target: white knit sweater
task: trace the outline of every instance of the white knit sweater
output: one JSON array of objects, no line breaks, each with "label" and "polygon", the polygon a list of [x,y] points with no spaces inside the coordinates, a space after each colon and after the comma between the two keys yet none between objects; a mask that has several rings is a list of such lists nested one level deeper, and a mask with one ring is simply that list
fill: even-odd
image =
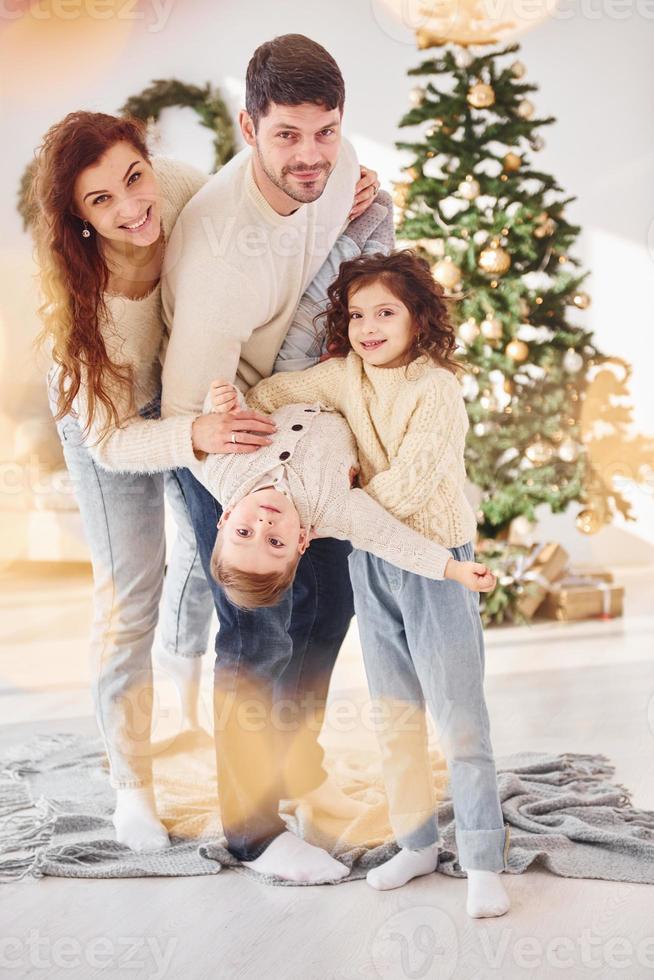
[{"label": "white knit sweater", "polygon": [[273,412],[278,428],[270,445],[259,448],[255,454],[224,454],[207,456],[196,472],[207,489],[227,510],[255,488],[263,476],[281,464],[303,528],[308,531],[313,528],[317,536],[349,540],[355,548],[367,551],[405,570],[433,579],[442,579],[447,561],[452,557],[449,551],[436,542],[427,539],[392,516],[363,490],[350,487],[350,468],[357,464],[357,447],[349,426],[338,413],[321,410],[319,404],[292,404]]},{"label": "white knit sweater", "polygon": [[163,369],[162,416],[199,412],[211,380],[218,377],[237,384],[242,392],[269,375],[302,295],[315,276],[347,221],[360,171],[353,148],[345,139],[321,197],[287,215],[279,215],[262,195],[254,179],[250,147],[244,149],[213,176],[181,213],[165,254],[162,293],[163,312],[170,338]]},{"label": "white knit sweater", "polygon": [[[191,439],[191,426],[198,413],[189,413],[164,420],[146,420],[130,411],[123,392],[117,391],[114,396],[121,418],[121,426],[107,429],[107,417],[101,406],[97,407],[87,442],[88,448],[97,462],[106,469],[128,472],[154,472],[191,464],[195,459]],[[138,300],[107,294],[105,298],[109,319],[101,321],[100,327],[109,357],[114,363],[131,365],[134,379],[134,404],[139,410],[159,395],[161,387],[161,357],[164,333],[161,305],[161,287],[159,282],[148,295]],[[209,178],[186,163],[155,156],[152,163],[162,194],[162,226],[167,242],[180,211]],[[84,423],[87,416],[87,403],[83,387],[74,405]]]},{"label": "white knit sweater", "polygon": [[361,469],[360,482],[365,491],[386,510],[420,534],[450,549],[475,539],[476,519],[464,492],[465,479],[464,450],[468,421],[460,384],[452,373],[435,365],[433,361],[421,358],[406,367],[385,368],[368,365],[353,351],[345,358],[333,358],[303,371],[276,374],[260,383],[246,395],[249,407],[265,412],[272,412],[284,405],[295,402],[316,402],[342,413],[355,436]]}]

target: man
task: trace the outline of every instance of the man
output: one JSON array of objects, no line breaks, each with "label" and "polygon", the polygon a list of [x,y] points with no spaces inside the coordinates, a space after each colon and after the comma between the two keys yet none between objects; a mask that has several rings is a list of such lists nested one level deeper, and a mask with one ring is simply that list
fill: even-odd
[{"label": "man", "polygon": [[[197,411],[192,443],[199,459],[208,452],[250,452],[264,444],[271,425],[246,412],[232,439],[236,446],[217,445],[208,435],[201,407],[210,381],[217,376],[236,383],[243,392],[270,373],[299,301],[349,219],[360,172],[352,146],[342,140],[341,129],[345,92],[342,76],[333,58],[319,45],[302,35],[286,35],[260,46],[251,59],[246,76],[246,107],[238,119],[247,147],[206,184],[182,212],[167,247],[163,281],[163,305],[170,336],[163,374],[162,416]],[[332,667],[354,611],[347,562],[350,544],[327,538],[314,542],[301,559],[293,588],[276,607],[247,611],[232,606],[210,578],[210,558],[222,509],[188,469],[179,472],[206,573],[212,585],[220,625],[215,674],[215,714],[219,795],[224,829],[231,852],[253,869],[297,881],[336,880],[348,871],[325,852],[287,833],[278,812],[280,796],[303,796],[313,802],[324,802],[325,773],[318,738]],[[374,184],[355,203],[369,204],[378,186]]]}]

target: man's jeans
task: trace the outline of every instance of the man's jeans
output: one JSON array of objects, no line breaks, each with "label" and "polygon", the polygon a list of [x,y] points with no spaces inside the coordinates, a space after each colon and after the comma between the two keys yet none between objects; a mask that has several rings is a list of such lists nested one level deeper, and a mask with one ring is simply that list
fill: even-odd
[{"label": "man's jeans", "polygon": [[[435,581],[402,570],[368,553],[355,549],[349,561],[359,631],[370,692],[380,724],[378,733],[391,823],[399,845],[416,850],[439,842],[433,774],[428,753],[425,701],[435,721],[448,766],[456,826],[457,855],[463,869],[504,870],[509,831],[504,826],[483,689],[484,645],[478,594],[451,580]],[[474,560],[472,543],[449,549],[458,561]]]},{"label": "man's jeans", "polygon": [[318,786],[327,776],[322,766],[323,753],[318,741],[332,669],[354,611],[348,568],[349,543],[329,538],[314,540],[299,562],[294,584],[277,606],[244,611],[231,604],[210,576],[210,561],[222,507],[186,468],[177,472],[194,528],[203,565],[213,593],[219,624],[216,646],[214,709],[219,799],[224,830],[230,851],[241,861],[255,860],[286,827],[279,815],[279,799],[296,797]]}]

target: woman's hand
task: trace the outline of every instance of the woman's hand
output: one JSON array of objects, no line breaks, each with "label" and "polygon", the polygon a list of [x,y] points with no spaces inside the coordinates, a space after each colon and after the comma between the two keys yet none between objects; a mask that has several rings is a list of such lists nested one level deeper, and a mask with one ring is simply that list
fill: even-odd
[{"label": "woman's hand", "polygon": [[355,195],[352,209],[348,217],[350,221],[360,216],[370,205],[373,201],[380,187],[377,174],[374,170],[361,166],[360,169],[361,176],[355,188]]},{"label": "woman's hand", "polygon": [[238,396],[234,385],[221,379],[217,379],[210,384],[210,392],[212,408],[212,412],[217,413],[228,413],[238,408]]},{"label": "woman's hand", "polygon": [[492,592],[496,585],[496,577],[485,565],[472,561],[460,562],[452,558],[447,561],[444,578],[456,581],[475,592]]},{"label": "woman's hand", "polygon": [[250,453],[270,444],[277,428],[273,420],[267,415],[248,409],[240,409],[227,413],[213,413],[201,415],[194,420],[191,433],[193,449],[197,458],[202,460],[207,454],[228,453]]}]

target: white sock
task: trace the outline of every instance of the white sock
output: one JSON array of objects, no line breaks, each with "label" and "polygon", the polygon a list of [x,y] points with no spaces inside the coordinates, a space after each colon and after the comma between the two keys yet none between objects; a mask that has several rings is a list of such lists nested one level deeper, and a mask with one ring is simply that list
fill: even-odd
[{"label": "white sock", "polygon": [[500,873],[484,870],[477,870],[465,869],[468,877],[468,893],[466,907],[467,914],[474,918],[500,916],[506,913],[510,907],[510,901],[500,879]]},{"label": "white sock", "polygon": [[118,842],[135,851],[149,851],[160,850],[168,846],[170,842],[165,828],[157,816],[153,792],[151,787],[140,787],[138,788],[121,788],[116,791],[116,808],[112,818]]},{"label": "white sock", "polygon": [[242,862],[244,866],[263,874],[276,876],[285,880],[307,883],[317,883],[338,880],[350,874],[347,866],[334,859],[323,849],[312,845],[287,831],[277,836],[258,858],[249,862]]},{"label": "white sock", "polygon": [[366,804],[351,798],[341,790],[330,776],[323,783],[300,798],[298,802],[300,806],[306,804],[315,809],[336,817],[347,818],[355,818],[367,809]]},{"label": "white sock", "polygon": [[438,844],[436,843],[428,847],[417,850],[402,848],[397,854],[380,866],[370,870],[366,876],[368,884],[378,890],[388,890],[401,887],[413,878],[435,872],[438,862]]},{"label": "white sock", "polygon": [[181,722],[181,730],[196,730],[200,728],[198,710],[203,658],[199,656],[190,657],[172,654],[160,648],[155,652],[155,665],[160,667],[165,672],[166,678],[174,682],[180,698],[182,715]]}]

